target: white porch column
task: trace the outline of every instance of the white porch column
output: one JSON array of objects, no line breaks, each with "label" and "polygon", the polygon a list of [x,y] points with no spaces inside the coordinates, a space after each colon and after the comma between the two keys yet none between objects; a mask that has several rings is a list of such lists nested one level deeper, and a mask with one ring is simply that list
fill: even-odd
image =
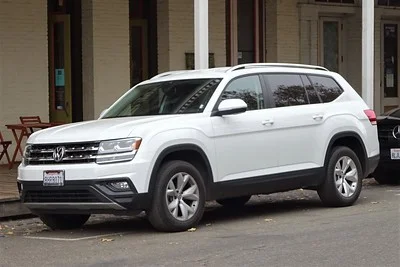
[{"label": "white porch column", "polygon": [[362,3],[362,96],[365,101],[370,108],[374,110],[374,5],[375,1],[367,0],[363,0]]},{"label": "white porch column", "polygon": [[203,69],[209,67],[208,62],[209,56],[209,52],[208,21],[208,0],[194,0],[194,14],[195,34],[194,38],[195,50],[195,69]]}]

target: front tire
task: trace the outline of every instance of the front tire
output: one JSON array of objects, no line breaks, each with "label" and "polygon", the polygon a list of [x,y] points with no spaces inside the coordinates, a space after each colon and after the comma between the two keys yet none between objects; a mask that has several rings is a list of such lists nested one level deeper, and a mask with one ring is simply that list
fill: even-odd
[{"label": "front tire", "polygon": [[39,217],[45,225],[46,225],[53,230],[67,230],[76,229],[81,227],[86,223],[90,216],[91,215],[69,214],[40,214]]},{"label": "front tire", "polygon": [[362,184],[363,172],[361,164],[356,154],[350,148],[343,146],[334,147],[329,157],[329,160],[326,169],[326,178],[324,182],[317,190],[319,196],[324,205],[328,206],[337,207],[351,206],[358,198],[361,192]]},{"label": "front tire", "polygon": [[200,172],[191,164],[187,162],[178,160],[166,162],[161,168],[158,173],[157,182],[154,189],[154,196],[151,209],[147,212],[149,220],[153,227],[159,231],[174,232],[183,231],[196,226],[203,216],[205,204],[205,187],[203,178]]}]

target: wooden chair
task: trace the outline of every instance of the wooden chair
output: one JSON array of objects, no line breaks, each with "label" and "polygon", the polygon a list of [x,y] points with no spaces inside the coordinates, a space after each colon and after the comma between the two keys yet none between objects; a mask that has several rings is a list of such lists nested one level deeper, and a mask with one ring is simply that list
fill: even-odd
[{"label": "wooden chair", "polygon": [[8,147],[13,143],[10,141],[5,141],[0,131],[0,162],[5,155],[9,165],[10,163],[11,165],[11,160],[8,151]]},{"label": "wooden chair", "polygon": [[[29,124],[40,123],[42,122],[40,118],[40,116],[20,116],[20,120],[22,124]],[[32,127],[29,128],[30,132],[29,131],[28,136],[34,132]]]}]

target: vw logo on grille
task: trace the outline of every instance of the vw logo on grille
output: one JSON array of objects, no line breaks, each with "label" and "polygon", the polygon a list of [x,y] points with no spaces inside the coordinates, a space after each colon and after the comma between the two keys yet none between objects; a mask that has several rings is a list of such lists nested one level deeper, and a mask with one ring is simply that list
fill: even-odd
[{"label": "vw logo on grille", "polygon": [[400,139],[400,125],[399,125],[395,127],[394,128],[392,132],[393,137],[396,139]]},{"label": "vw logo on grille", "polygon": [[65,147],[61,146],[59,147],[58,147],[54,150],[53,155],[53,159],[57,162],[63,161],[61,160],[63,159],[65,152]]}]

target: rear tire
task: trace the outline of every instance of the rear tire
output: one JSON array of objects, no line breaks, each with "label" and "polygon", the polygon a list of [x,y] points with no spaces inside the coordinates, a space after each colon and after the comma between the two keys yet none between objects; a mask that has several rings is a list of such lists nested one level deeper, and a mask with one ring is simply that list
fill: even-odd
[{"label": "rear tire", "polygon": [[188,229],[196,226],[203,216],[205,204],[205,187],[203,178],[200,172],[191,164],[187,162],[179,160],[174,160],[165,163],[159,170],[156,184],[154,190],[154,196],[151,209],[147,211],[148,218],[153,227],[159,231],[172,232],[184,231]]},{"label": "rear tire", "polygon": [[65,230],[76,229],[81,227],[86,223],[90,216],[91,215],[69,214],[40,214],[39,217],[45,225],[46,225],[53,230]]},{"label": "rear tire", "polygon": [[344,146],[333,147],[331,154],[328,155],[329,159],[326,169],[326,178],[324,182],[317,190],[319,196],[324,205],[334,207],[352,206],[358,198],[361,192],[362,184],[363,172],[361,164],[355,152],[349,148]]},{"label": "rear tire", "polygon": [[232,208],[240,207],[243,206],[250,200],[251,196],[251,195],[249,196],[244,196],[231,198],[221,199],[216,200],[217,203],[225,207]]}]

